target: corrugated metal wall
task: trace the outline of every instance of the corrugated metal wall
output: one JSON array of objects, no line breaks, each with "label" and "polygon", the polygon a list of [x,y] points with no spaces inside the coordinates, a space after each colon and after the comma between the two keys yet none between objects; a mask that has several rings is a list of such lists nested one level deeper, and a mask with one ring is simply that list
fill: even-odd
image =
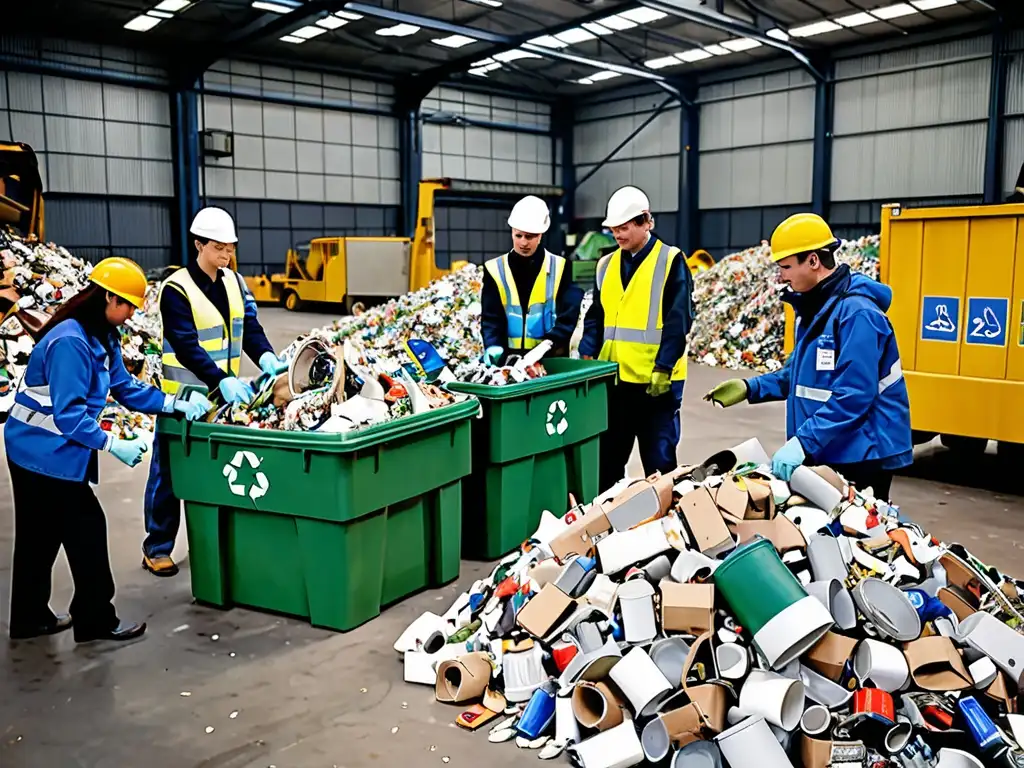
[{"label": "corrugated metal wall", "polygon": [[983,195],[986,133],[991,73],[991,38],[982,37],[837,61],[836,78],[832,184],[833,202],[896,200]]},{"label": "corrugated metal wall", "polygon": [[785,217],[808,206],[812,196],[815,89],[811,76],[803,70],[795,69],[771,74],[704,86],[700,90],[700,194],[702,246],[717,256],[758,244]]},{"label": "corrugated metal wall", "polygon": [[[544,103],[440,87],[434,89],[423,102],[422,112],[426,120],[460,116],[470,123],[474,120],[504,125],[502,129],[476,125],[453,125],[425,122],[423,126],[423,178],[441,177],[526,184],[554,184],[553,145],[550,137],[536,132],[550,130],[551,108]],[[437,236],[437,263],[443,267],[458,259],[479,263],[510,249],[511,243],[507,221],[510,205],[504,203],[467,205],[438,201],[436,220]]]},{"label": "corrugated metal wall", "polygon": [[[674,101],[670,105],[593,175],[576,189],[575,212],[577,218],[599,223],[604,217],[608,197],[618,188],[631,184],[642,188],[650,198],[653,211],[662,214],[671,214],[672,221],[665,215],[656,218],[656,226],[667,237],[674,234],[674,218],[679,206],[680,109]],[[581,179],[587,174],[661,106],[667,98],[662,94],[630,97],[608,102],[583,106],[577,111],[573,151],[577,179]]]},{"label": "corrugated metal wall", "polygon": [[[200,129],[218,129],[234,133],[234,156],[226,158],[205,157],[201,174],[202,195],[239,213],[239,269],[246,273],[283,269],[287,248],[315,237],[330,235],[398,235],[397,208],[400,200],[398,122],[394,117],[344,110],[344,106],[354,104],[387,111],[393,102],[391,86],[348,77],[234,61],[219,62],[204,76],[200,112]],[[324,104],[324,108],[282,102],[306,100]]]},{"label": "corrugated metal wall", "polygon": [[[169,99],[166,93],[121,85],[103,84],[61,77],[6,71],[0,74],[0,140],[25,142],[37,150],[46,196],[47,236],[93,260],[112,254],[129,256],[150,268],[168,263],[171,255],[170,200],[174,196]],[[143,53],[104,46],[64,41],[31,41],[6,38],[0,41],[0,49],[7,55],[30,60],[105,68],[148,75],[160,71],[148,66]]]}]

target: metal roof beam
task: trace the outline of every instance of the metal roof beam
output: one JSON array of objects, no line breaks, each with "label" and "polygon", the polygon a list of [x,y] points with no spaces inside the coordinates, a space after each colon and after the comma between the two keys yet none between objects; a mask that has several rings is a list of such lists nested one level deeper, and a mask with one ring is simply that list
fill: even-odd
[{"label": "metal roof beam", "polygon": [[742,21],[703,6],[699,6],[688,0],[641,0],[641,4],[649,8],[669,14],[740,37],[745,37],[785,52],[793,57],[819,81],[823,80],[824,76],[813,64],[806,54],[788,43],[778,40],[767,35],[759,29]]}]

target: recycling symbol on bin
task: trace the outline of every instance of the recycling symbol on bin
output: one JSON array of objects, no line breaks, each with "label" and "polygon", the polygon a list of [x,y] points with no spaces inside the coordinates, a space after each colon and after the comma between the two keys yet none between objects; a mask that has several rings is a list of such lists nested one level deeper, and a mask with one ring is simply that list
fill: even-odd
[{"label": "recycling symbol on bin", "polygon": [[554,402],[550,405],[547,413],[546,430],[548,435],[552,436],[556,434],[561,435],[568,429],[568,422],[565,416],[568,409],[564,400],[559,400]]},{"label": "recycling symbol on bin", "polygon": [[[265,495],[269,489],[269,482],[265,474],[258,470],[261,464],[261,460],[253,452],[240,450],[236,452],[230,462],[224,465],[222,474],[227,478],[230,491],[235,495],[240,496],[248,495],[250,499],[255,500]],[[238,470],[242,465],[245,461],[252,469],[257,470],[254,474],[252,486],[247,489],[244,484],[236,482],[238,478]]]}]

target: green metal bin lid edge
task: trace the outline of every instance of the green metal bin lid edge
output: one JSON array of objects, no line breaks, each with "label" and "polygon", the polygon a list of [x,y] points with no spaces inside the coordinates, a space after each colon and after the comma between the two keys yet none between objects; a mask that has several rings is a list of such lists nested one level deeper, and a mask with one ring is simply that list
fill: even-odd
[{"label": "green metal bin lid edge", "polygon": [[616,375],[619,363],[604,361],[583,361],[591,364],[584,368],[568,372],[551,374],[522,383],[500,386],[459,382],[453,382],[445,385],[445,388],[453,392],[472,395],[482,400],[507,400],[563,388],[587,381]]},{"label": "green metal bin lid edge", "polygon": [[160,432],[167,435],[199,440],[219,437],[234,443],[246,442],[253,445],[291,449],[311,449],[322,452],[345,453],[385,443],[391,440],[415,435],[428,429],[470,419],[478,413],[479,405],[476,399],[470,398],[465,401],[438,408],[431,411],[373,425],[345,433],[326,433],[264,429],[234,425],[199,423],[188,423],[181,419],[160,418]]}]

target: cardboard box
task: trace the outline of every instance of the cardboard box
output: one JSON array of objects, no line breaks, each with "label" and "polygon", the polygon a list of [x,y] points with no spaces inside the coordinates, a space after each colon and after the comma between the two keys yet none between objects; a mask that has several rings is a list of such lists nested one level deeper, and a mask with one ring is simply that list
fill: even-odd
[{"label": "cardboard box", "polygon": [[666,632],[673,631],[684,632],[698,636],[712,630],[714,626],[714,586],[710,584],[680,584],[667,579],[660,582],[662,629]]},{"label": "cardboard box", "polygon": [[840,683],[846,675],[847,665],[852,663],[858,640],[829,631],[804,656],[805,664],[834,682]]},{"label": "cardboard box", "polygon": [[519,612],[516,620],[518,625],[535,637],[544,637],[575,608],[576,602],[550,583],[542,588],[540,592],[533,596]]},{"label": "cardboard box", "polygon": [[767,478],[762,479],[755,475],[747,476],[726,475],[718,489],[715,500],[724,518],[731,522],[740,522],[744,520],[769,520],[775,517],[774,495],[771,489],[770,482]]},{"label": "cardboard box", "polygon": [[671,508],[672,502],[673,478],[655,473],[645,480],[633,484],[601,506],[614,530],[625,531],[662,516]]},{"label": "cardboard box", "polygon": [[571,554],[586,555],[592,555],[594,550],[593,537],[606,533],[612,530],[611,524],[599,505],[591,505],[587,509],[585,514],[567,526],[565,530],[553,539],[549,544],[550,549],[555,557],[563,562]]},{"label": "cardboard box", "polygon": [[741,545],[753,539],[759,535],[771,541],[780,554],[806,547],[807,543],[799,528],[785,516],[779,515],[770,520],[746,520],[734,523],[728,523],[729,528],[737,538]]},{"label": "cardboard box", "polygon": [[973,681],[965,666],[960,652],[949,638],[938,636],[920,638],[906,644],[904,650],[913,681],[921,689],[929,691],[958,691],[973,688]]},{"label": "cardboard box", "polygon": [[708,489],[704,487],[699,487],[679,500],[678,508],[690,532],[692,541],[701,552],[712,557],[735,547],[735,542],[716,503]]}]

